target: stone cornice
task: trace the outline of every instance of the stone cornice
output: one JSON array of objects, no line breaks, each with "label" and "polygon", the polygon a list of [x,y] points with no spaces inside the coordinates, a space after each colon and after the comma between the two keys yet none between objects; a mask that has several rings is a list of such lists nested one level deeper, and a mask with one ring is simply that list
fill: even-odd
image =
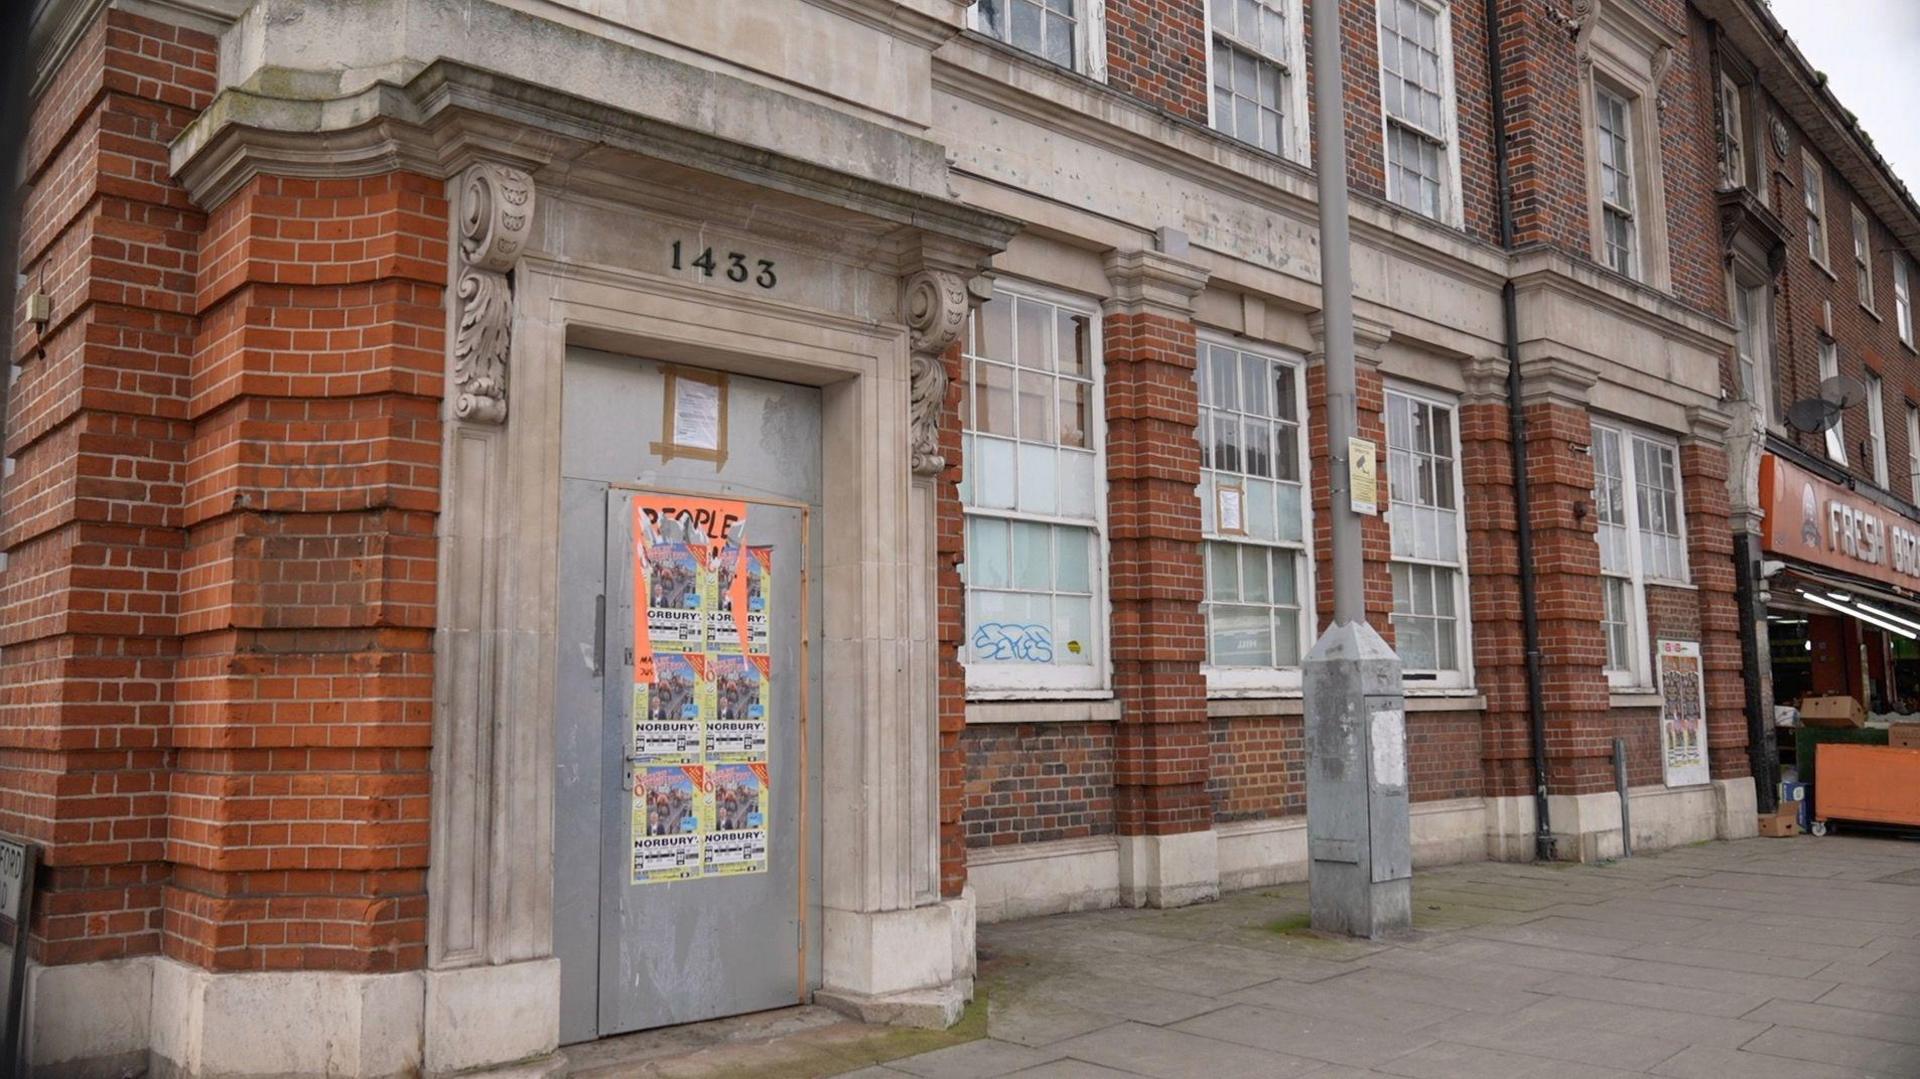
[{"label": "stone cornice", "polygon": [[1723,405],[1690,405],[1686,411],[1689,432],[1681,441],[1703,443],[1719,446],[1725,445],[1733,425],[1733,417]]},{"label": "stone cornice", "polygon": [[[1380,350],[1392,337],[1392,327],[1385,322],[1357,314],[1353,315],[1354,359],[1359,367],[1377,369],[1381,364]],[[1309,353],[1309,364],[1324,363],[1324,312],[1316,311],[1308,315],[1308,329],[1315,344]]]},{"label": "stone cornice", "polygon": [[806,0],[816,6],[833,11],[851,20],[883,30],[894,36],[929,49],[938,47],[959,33],[965,24],[966,12],[975,0]]},{"label": "stone cornice", "polygon": [[1507,397],[1506,382],[1510,364],[1504,355],[1487,354],[1470,358],[1462,365],[1467,389],[1463,396],[1466,403],[1496,403],[1504,405]]},{"label": "stone cornice", "polygon": [[[117,8],[161,21],[217,35],[238,18],[253,0],[40,0],[29,20],[27,53],[32,73],[29,85],[29,101],[38,99],[75,45],[105,9]],[[9,0],[18,4],[32,0]]]},{"label": "stone cornice", "polygon": [[1105,272],[1115,292],[1107,302],[1108,310],[1158,314],[1177,319],[1191,319],[1194,299],[1204,288],[1210,275],[1204,267],[1162,252],[1147,250],[1109,252],[1104,261]]},{"label": "stone cornice", "polygon": [[1589,263],[1549,248],[1530,248],[1514,254],[1513,274],[1517,291],[1523,299],[1530,293],[1555,292],[1610,315],[1641,326],[1692,348],[1718,353],[1732,346],[1734,335],[1730,324],[1688,308],[1661,291],[1621,280]]},{"label": "stone cornice", "polygon": [[1585,361],[1566,356],[1544,355],[1521,360],[1522,391],[1521,405],[1551,404],[1585,411],[1589,407],[1593,389],[1599,382],[1599,370]]},{"label": "stone cornice", "polygon": [[198,206],[216,207],[254,175],[355,176],[406,168],[446,178],[478,160],[492,160],[535,172],[546,166],[563,166],[591,151],[616,150],[719,175],[950,238],[963,245],[998,251],[1020,227],[1017,221],[940,198],[751,147],[442,59],[401,85],[381,82],[341,99],[293,100],[229,88],[177,139],[172,149],[173,170]]}]

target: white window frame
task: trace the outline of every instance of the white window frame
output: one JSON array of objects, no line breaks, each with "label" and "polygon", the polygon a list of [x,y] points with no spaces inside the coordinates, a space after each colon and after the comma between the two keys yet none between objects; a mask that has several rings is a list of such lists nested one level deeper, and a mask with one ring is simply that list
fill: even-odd
[{"label": "white window frame", "polygon": [[[1444,173],[1441,179],[1441,218],[1428,218],[1457,228],[1463,223],[1464,215],[1460,179],[1458,107],[1456,93],[1455,65],[1452,47],[1451,0],[1413,0],[1435,14],[1440,61],[1442,131],[1424,132],[1407,124],[1410,130],[1440,142]],[[1382,127],[1382,154],[1389,203],[1426,218],[1424,211],[1400,199],[1395,184],[1391,149],[1393,128],[1400,123],[1389,116],[1383,88],[1380,94],[1380,115]],[[1374,19],[1377,52],[1382,56],[1377,70],[1377,87],[1382,88],[1388,75],[1384,61],[1384,29],[1377,4]]]},{"label": "white window frame", "polygon": [[[1596,207],[1600,225],[1600,238],[1596,251],[1603,265],[1634,280],[1641,280],[1644,245],[1637,206],[1639,193],[1638,126],[1636,101],[1608,81],[1596,80],[1593,87],[1595,127],[1593,137],[1596,154],[1595,168],[1600,175],[1599,196]],[[1609,225],[1616,216],[1626,222],[1625,266],[1615,263],[1612,253],[1613,242]],[[1606,195],[1606,173],[1609,167],[1626,181],[1628,202],[1622,203]],[[1615,139],[1625,149],[1626,162],[1613,161],[1611,167],[1602,157]],[[1606,132],[1600,125],[1616,108],[1625,132]]]},{"label": "white window frame", "polygon": [[1920,407],[1910,403],[1906,407],[1906,423],[1908,454],[1908,494],[1910,501],[1920,505]]},{"label": "white window frame", "polygon": [[1913,320],[1912,283],[1913,270],[1911,260],[1905,252],[1897,249],[1892,253],[1893,283],[1895,306],[1896,328],[1901,341],[1912,351],[1915,347]]},{"label": "white window frame", "polygon": [[1671,29],[1646,17],[1641,6],[1610,0],[1598,0],[1579,33],[1586,61],[1579,70],[1579,106],[1587,189],[1591,256],[1594,263],[1614,269],[1606,255],[1604,198],[1598,136],[1597,94],[1603,89],[1626,104],[1635,249],[1633,280],[1664,292],[1671,289],[1661,125],[1657,104],[1661,76],[1674,51],[1683,44],[1670,36]]},{"label": "white window frame", "polygon": [[[987,27],[977,2],[967,9],[967,28],[1044,63],[1081,74],[1102,82],[1107,81],[1106,49],[1106,0],[1072,0],[1075,24],[1072,66],[1062,66],[1044,55],[1014,43],[1011,38],[995,35]],[[1004,5],[1011,0],[999,0]],[[1037,0],[1043,6],[1047,0]],[[1008,33],[1012,32],[1009,22]]]},{"label": "white window frame", "polygon": [[[1090,387],[1088,434],[1094,439],[1093,504],[1092,628],[1098,635],[1093,662],[1083,666],[982,664],[968,662],[972,646],[972,606],[963,586],[963,640],[959,649],[969,700],[1105,698],[1111,696],[1112,630],[1107,465],[1107,432],[1104,397],[1103,321],[1100,305],[1089,298],[1027,281],[1000,277],[995,280],[995,300],[1025,297],[1066,308],[1088,317]],[[1000,509],[975,510],[962,493],[962,581],[967,580],[964,530],[975,516],[1086,528],[1088,520]],[[972,353],[963,350],[962,379],[972,380]],[[963,445],[973,430],[971,415],[961,416]],[[963,452],[963,472],[975,463]],[[977,309],[970,317],[970,327],[979,316]],[[974,396],[968,388],[969,407]]]},{"label": "white window frame", "polygon": [[1283,55],[1268,54],[1242,39],[1218,34],[1214,12],[1215,0],[1204,0],[1207,67],[1206,71],[1209,126],[1244,143],[1221,126],[1215,96],[1216,68],[1213,45],[1217,35],[1237,49],[1254,53],[1264,62],[1279,65],[1284,78],[1280,156],[1304,165],[1311,165],[1310,138],[1302,0],[1255,0],[1260,6],[1280,13],[1287,30]]},{"label": "white window frame", "polygon": [[[1839,363],[1837,343],[1831,338],[1821,335],[1818,342],[1819,354],[1818,358],[1820,379],[1824,381],[1839,376]],[[1825,448],[1830,459],[1843,466],[1848,464],[1844,433],[1844,413],[1824,433]]]},{"label": "white window frame", "polygon": [[1749,285],[1736,274],[1731,278],[1736,331],[1736,377],[1742,393],[1758,412],[1762,424],[1771,429],[1777,424],[1770,321],[1772,298],[1770,284]]},{"label": "white window frame", "polygon": [[1871,240],[1871,227],[1869,219],[1857,204],[1852,207],[1851,217],[1853,262],[1856,275],[1856,295],[1862,308],[1877,316]]},{"label": "white window frame", "polygon": [[[1309,451],[1309,410],[1305,382],[1306,358],[1295,353],[1223,334],[1204,332],[1197,336],[1202,346],[1202,363],[1206,362],[1205,345],[1220,346],[1292,367],[1297,414],[1295,428],[1302,494],[1301,571],[1297,579],[1301,622],[1299,648],[1302,659],[1312,645],[1317,625],[1313,499],[1313,481]],[[1301,667],[1218,667],[1211,662],[1212,647],[1211,600],[1211,562],[1206,562],[1207,581],[1202,606],[1208,658],[1202,665],[1210,697],[1257,697],[1298,691],[1301,687]],[[1202,559],[1210,558],[1209,542],[1221,542],[1288,549],[1287,545],[1218,532],[1214,508],[1206,501],[1211,498],[1213,469],[1203,467],[1199,494],[1202,501]],[[1202,442],[1209,436],[1199,431]]]},{"label": "white window frame", "polygon": [[[1673,455],[1674,496],[1683,575],[1689,573],[1684,485],[1679,462],[1680,449],[1674,439],[1612,420],[1596,418],[1592,423],[1596,454],[1602,430],[1613,434],[1619,440],[1628,565],[1628,618],[1630,661],[1626,668],[1614,668],[1609,648],[1603,641],[1603,666],[1611,689],[1640,689],[1652,687],[1651,638],[1646,593],[1649,586],[1692,588],[1690,580],[1652,576],[1646,568],[1638,496],[1640,482],[1635,442],[1646,442]],[[1621,575],[1603,572],[1602,577],[1617,577]]]},{"label": "white window frame", "polygon": [[1745,107],[1742,88],[1731,75],[1723,72],[1721,78],[1722,144],[1722,164],[1724,178],[1731,188],[1747,187],[1747,133],[1745,123]]},{"label": "white window frame", "polygon": [[[1421,689],[1456,690],[1471,688],[1474,684],[1474,664],[1470,577],[1467,541],[1467,508],[1462,466],[1462,435],[1460,425],[1460,400],[1455,396],[1391,380],[1384,386],[1387,397],[1398,395],[1422,403],[1446,409],[1451,413],[1453,479],[1456,502],[1455,514],[1459,559],[1451,564],[1429,560],[1394,557],[1389,547],[1389,566],[1394,562],[1451,568],[1454,572],[1457,668],[1449,670],[1403,669],[1403,673],[1424,676],[1410,682],[1407,688],[1416,692]],[[1389,511],[1395,499],[1393,485],[1388,482]],[[1389,425],[1389,437],[1384,440],[1390,458],[1392,448]]]},{"label": "white window frame", "polygon": [[1802,203],[1806,227],[1809,258],[1831,276],[1829,239],[1828,234],[1824,167],[1809,148],[1802,146]]},{"label": "white window frame", "polygon": [[1889,483],[1887,442],[1884,409],[1884,380],[1878,375],[1868,371],[1864,378],[1869,431],[1869,459],[1875,483],[1883,489],[1887,488]]}]

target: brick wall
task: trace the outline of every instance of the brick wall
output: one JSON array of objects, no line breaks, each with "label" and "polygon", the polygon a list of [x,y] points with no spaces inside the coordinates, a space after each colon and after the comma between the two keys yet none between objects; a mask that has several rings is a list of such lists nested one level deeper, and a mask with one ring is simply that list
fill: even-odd
[{"label": "brick wall", "polygon": [[447,207],[440,181],[398,172],[366,179],[312,180],[259,176],[210,215],[200,254],[191,410],[195,420],[183,502],[187,539],[179,598],[182,635],[168,857],[179,867],[167,893],[167,953],[216,969],[397,969],[423,962],[434,600],[447,235]]},{"label": "brick wall", "polygon": [[1107,67],[1109,85],[1172,115],[1203,124],[1210,123],[1210,87],[1208,83],[1208,43],[1205,31],[1205,11],[1201,0],[1108,0],[1106,7]]},{"label": "brick wall", "polygon": [[1302,717],[1296,716],[1264,716],[1212,719],[1210,726],[1211,765],[1208,785],[1215,823],[1296,815],[1305,813],[1305,753]]},{"label": "brick wall", "polygon": [[21,261],[32,287],[53,295],[55,318],[43,334],[20,322],[8,450],[20,465],[5,491],[4,659],[0,659],[0,826],[48,845],[32,953],[47,964],[158,952],[213,969],[401,969],[423,962],[434,585],[448,220],[440,181],[404,174],[332,182],[258,177],[208,215],[169,179],[168,144],[212,97],[215,40],[111,9],[88,31],[34,109]]},{"label": "brick wall", "polygon": [[183,548],[182,494],[191,428],[188,411],[198,233],[204,218],[167,178],[167,145],[211,98],[215,40],[110,8],[84,33],[34,110],[25,150],[20,263],[27,287],[51,295],[53,319],[40,334],[16,312],[13,362],[19,364],[5,448],[18,467],[0,498],[8,562],[0,592],[0,828],[47,846],[29,948],[34,960],[52,965],[159,951],[174,696],[171,683],[180,654],[176,593]]},{"label": "brick wall", "polygon": [[1194,372],[1197,344],[1193,323],[1150,312],[1106,314],[1101,325],[1105,353],[1108,477],[1109,582],[1114,691],[1125,707],[1119,727],[1115,801],[1121,830],[1127,834],[1163,834],[1205,829],[1213,816],[1205,789],[1209,760],[1204,684],[1205,632],[1199,605],[1204,586],[1200,541],[1198,403]]},{"label": "brick wall", "polygon": [[974,848],[1114,834],[1116,823],[1114,792],[1116,737],[1112,723],[1080,723],[1072,724],[981,724],[967,728],[961,740],[966,770],[961,818],[965,847]]}]

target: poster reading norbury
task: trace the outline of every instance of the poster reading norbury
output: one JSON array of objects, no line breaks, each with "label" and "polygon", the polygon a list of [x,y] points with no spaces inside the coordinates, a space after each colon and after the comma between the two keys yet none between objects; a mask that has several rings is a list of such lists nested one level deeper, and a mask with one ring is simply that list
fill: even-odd
[{"label": "poster reading norbury", "polygon": [[708,605],[703,586],[708,576],[704,573],[702,553],[685,543],[659,543],[641,548],[641,560],[647,583],[645,617],[648,640],[654,652],[700,652],[704,649],[705,611]]},{"label": "poster reading norbury", "polygon": [[1665,784],[1674,787],[1709,783],[1711,779],[1708,755],[1703,669],[1700,646],[1694,641],[1660,640],[1657,646],[1661,697],[1662,701],[1660,723]]},{"label": "poster reading norbury", "polygon": [[708,648],[712,653],[768,653],[772,548],[763,546],[742,547],[729,545],[715,558],[713,572],[713,606],[708,625]]},{"label": "poster reading norbury", "polygon": [[724,764],[711,767],[710,817],[711,827],[705,838],[704,871],[706,875],[725,875],[766,871],[768,848],[767,810],[771,803],[768,768],[765,763],[753,762],[740,764]]},{"label": "poster reading norbury", "polygon": [[652,683],[636,681],[633,694],[633,739],[630,753],[637,760],[653,764],[700,763],[703,746],[703,732],[712,710],[713,692],[706,656],[698,654],[662,653],[655,659]]},{"label": "poster reading norbury", "polygon": [[767,756],[769,729],[768,704],[771,698],[767,656],[716,655],[708,658],[713,670],[713,709],[706,725],[706,757],[708,761],[764,761]]},{"label": "poster reading norbury", "polygon": [[700,875],[702,863],[702,836],[706,817],[705,769],[698,765],[637,768],[634,779],[633,830],[633,883],[692,879]]}]

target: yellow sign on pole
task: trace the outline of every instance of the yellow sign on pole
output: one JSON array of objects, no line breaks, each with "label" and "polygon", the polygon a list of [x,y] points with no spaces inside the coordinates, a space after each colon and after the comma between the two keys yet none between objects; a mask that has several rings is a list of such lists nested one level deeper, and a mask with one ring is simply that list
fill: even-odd
[{"label": "yellow sign on pole", "polygon": [[1347,445],[1350,499],[1352,509],[1356,514],[1377,515],[1377,482],[1376,445],[1373,441],[1356,437],[1348,437]]}]

